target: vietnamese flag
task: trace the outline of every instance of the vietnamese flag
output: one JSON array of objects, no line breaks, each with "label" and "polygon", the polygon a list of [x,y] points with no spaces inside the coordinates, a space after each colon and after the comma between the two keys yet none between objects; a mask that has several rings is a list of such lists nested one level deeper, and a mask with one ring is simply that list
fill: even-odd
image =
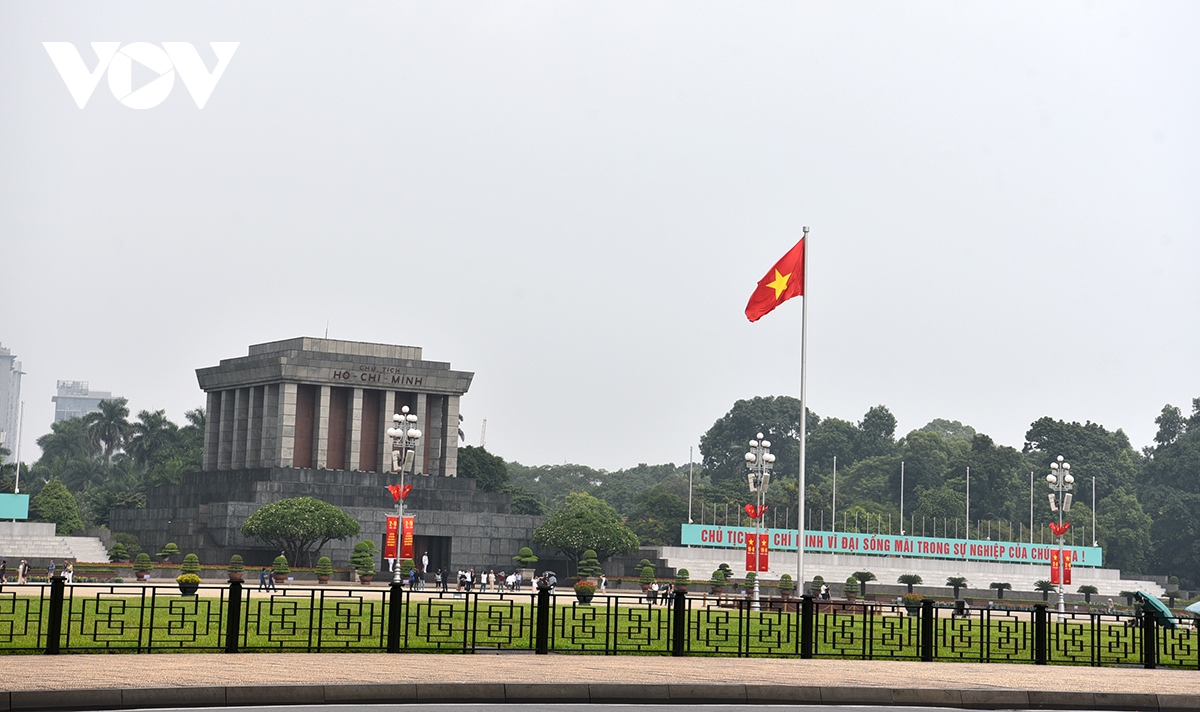
[{"label": "vietnamese flag", "polygon": [[777,262],[759,282],[746,307],[745,313],[750,322],[755,322],[784,301],[804,294],[804,239],[802,238],[794,247]]}]

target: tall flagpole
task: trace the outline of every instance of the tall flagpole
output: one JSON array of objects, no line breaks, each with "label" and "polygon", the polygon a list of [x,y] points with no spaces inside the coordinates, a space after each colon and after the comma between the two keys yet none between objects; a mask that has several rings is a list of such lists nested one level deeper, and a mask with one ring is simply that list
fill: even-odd
[{"label": "tall flagpole", "polygon": [[796,585],[802,595],[807,591],[804,572],[805,492],[806,438],[807,411],[806,406],[806,358],[807,336],[807,310],[810,286],[807,277],[809,270],[808,256],[808,237],[809,229],[806,225],[803,229],[803,278],[802,335],[800,389],[800,446],[799,469],[799,504],[797,538],[797,576]]}]

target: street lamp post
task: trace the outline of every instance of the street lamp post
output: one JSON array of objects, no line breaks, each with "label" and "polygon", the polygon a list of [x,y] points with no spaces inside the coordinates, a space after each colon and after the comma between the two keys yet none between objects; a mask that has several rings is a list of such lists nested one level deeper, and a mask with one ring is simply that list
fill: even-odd
[{"label": "street lamp post", "polygon": [[[746,465],[749,471],[747,476],[750,492],[756,494],[756,508],[754,549],[755,553],[755,570],[760,559],[759,546],[761,542],[760,533],[764,510],[765,498],[775,457],[770,451],[771,443],[763,438],[763,433],[757,433],[756,439],[749,441],[750,451],[745,454]],[[752,610],[760,610],[759,598],[760,590],[758,577],[756,575],[752,595]]]},{"label": "street lamp post", "polygon": [[1064,514],[1070,510],[1073,495],[1069,493],[1073,488],[1074,479],[1070,472],[1070,464],[1065,462],[1063,456],[1059,455],[1050,465],[1051,471],[1045,478],[1052,492],[1048,495],[1051,511],[1058,513],[1058,519],[1057,542],[1060,553],[1058,559],[1058,604],[1057,608],[1060,620],[1065,619],[1065,599],[1064,595],[1065,559],[1062,553],[1065,531],[1062,527]]},{"label": "street lamp post", "polygon": [[[410,414],[408,406],[403,406],[400,413],[393,414],[393,427],[387,429],[385,434],[392,439],[392,472],[400,475],[400,486],[403,491],[405,473],[412,468],[415,461],[416,444],[422,436],[421,431],[414,426],[418,419],[415,414]],[[397,558],[393,562],[393,583],[397,584],[401,583],[400,551],[397,551]],[[403,527],[403,507],[405,498],[402,496],[396,499],[396,507],[398,520]]]}]

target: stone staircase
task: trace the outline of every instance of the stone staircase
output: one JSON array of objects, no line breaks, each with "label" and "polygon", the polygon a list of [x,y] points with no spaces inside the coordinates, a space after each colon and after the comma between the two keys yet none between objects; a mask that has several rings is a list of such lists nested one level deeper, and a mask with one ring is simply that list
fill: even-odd
[{"label": "stone staircase", "polygon": [[10,571],[14,571],[17,562],[22,559],[28,559],[31,565],[40,566],[52,559],[57,561],[70,560],[81,562],[108,562],[107,549],[98,537],[56,537],[56,525],[52,523],[18,522],[0,522],[0,559],[7,560]]}]

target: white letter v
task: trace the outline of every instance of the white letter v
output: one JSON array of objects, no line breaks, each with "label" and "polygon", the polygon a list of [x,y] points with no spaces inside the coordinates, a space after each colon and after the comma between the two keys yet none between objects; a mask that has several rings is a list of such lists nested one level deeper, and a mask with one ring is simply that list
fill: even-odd
[{"label": "white letter v", "polygon": [[120,47],[120,42],[92,42],[91,45],[98,58],[96,68],[89,72],[79,52],[71,42],[43,42],[44,46],[78,106],[82,110],[90,98],[113,57]]},{"label": "white letter v", "polygon": [[210,74],[198,53],[191,43],[181,42],[163,42],[162,45],[199,109],[203,109],[212,92],[223,74],[240,42],[209,42],[218,61]]}]

